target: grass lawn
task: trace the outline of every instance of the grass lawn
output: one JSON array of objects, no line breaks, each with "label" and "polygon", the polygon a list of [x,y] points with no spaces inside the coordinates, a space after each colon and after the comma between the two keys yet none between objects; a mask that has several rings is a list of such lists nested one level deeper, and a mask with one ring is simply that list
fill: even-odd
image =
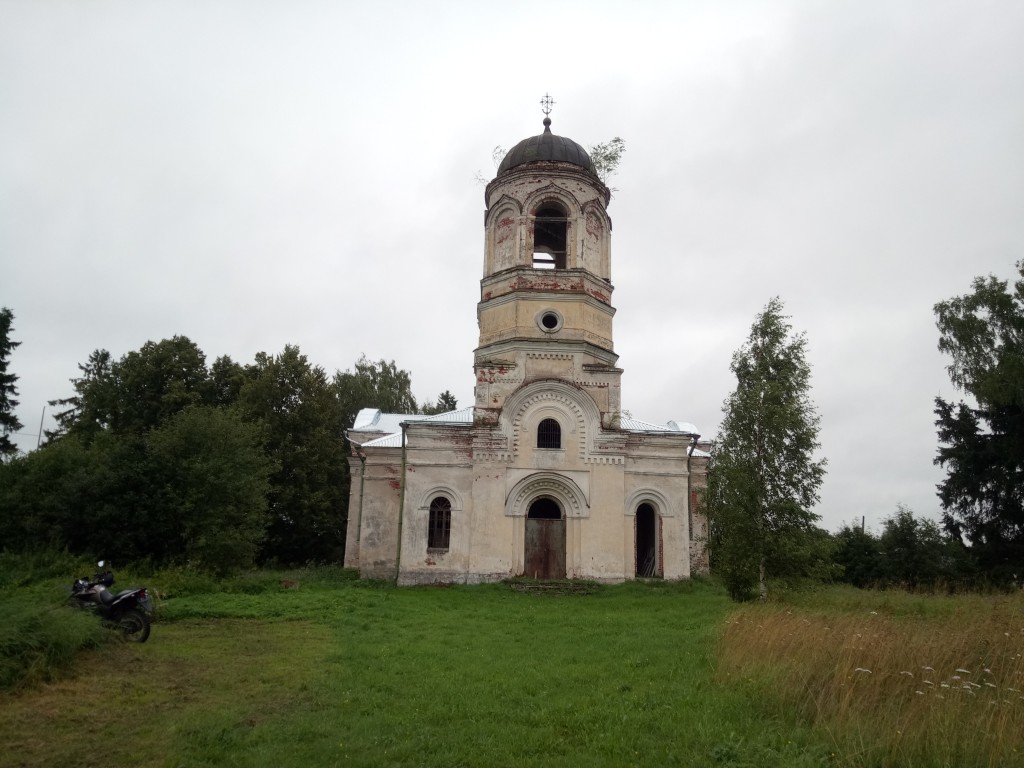
[{"label": "grass lawn", "polygon": [[108,642],[78,654],[71,674],[0,695],[0,766],[750,766],[1024,766],[1024,597],[931,598],[837,588],[795,595],[773,604],[736,607],[711,583],[632,583],[575,594],[538,594],[503,585],[439,588],[400,588],[353,581],[348,573],[327,569],[289,574],[261,573],[222,583],[156,576],[149,585],[168,593],[149,643],[139,646]]},{"label": "grass lawn", "polygon": [[264,585],[253,594],[216,592],[167,599],[147,645],[110,645],[82,654],[71,677],[0,697],[0,766],[591,766],[708,765],[791,766],[828,764],[830,745],[827,735],[767,706],[742,686],[722,686],[714,681],[717,636],[731,607],[719,589],[706,584],[627,584],[572,596],[526,594],[504,586],[401,589],[336,580],[305,580],[296,588]]}]

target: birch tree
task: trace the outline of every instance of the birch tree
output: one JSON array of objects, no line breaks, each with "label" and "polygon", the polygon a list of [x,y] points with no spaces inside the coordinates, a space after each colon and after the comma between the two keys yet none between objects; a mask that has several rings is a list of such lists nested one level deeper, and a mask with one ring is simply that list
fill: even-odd
[{"label": "birch tree", "polygon": [[736,389],[723,403],[724,417],[710,457],[707,507],[712,523],[712,569],[722,577],[733,599],[749,599],[756,585],[762,600],[766,599],[768,576],[785,575],[808,558],[819,516],[812,511],[825,471],[825,460],[815,460],[820,420],[810,396],[810,367],[805,359],[806,339],[804,333],[794,334],[779,299],[774,297],[756,318],[747,341],[733,356],[731,368],[737,379]]}]

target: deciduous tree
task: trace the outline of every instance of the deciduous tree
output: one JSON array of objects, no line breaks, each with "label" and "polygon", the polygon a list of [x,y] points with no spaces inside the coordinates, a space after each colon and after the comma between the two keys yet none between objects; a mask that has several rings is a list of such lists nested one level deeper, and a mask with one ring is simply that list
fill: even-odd
[{"label": "deciduous tree", "polygon": [[734,354],[731,368],[737,379],[736,389],[724,402],[724,417],[710,457],[707,507],[712,523],[712,567],[721,575],[734,599],[746,599],[758,585],[762,600],[767,596],[767,577],[785,575],[815,560],[818,515],[812,512],[825,471],[825,461],[814,459],[818,444],[819,418],[810,396],[810,367],[805,359],[806,339],[803,333],[793,335],[781,301],[775,297],[757,317],[746,343]]},{"label": "deciduous tree", "polygon": [[397,367],[394,361],[381,360],[374,363],[362,355],[355,365],[353,371],[337,372],[334,378],[334,385],[337,390],[344,426],[351,427],[358,412],[364,408],[378,408],[385,412],[414,414],[418,412],[417,403],[411,389],[411,374]]},{"label": "deciduous tree", "polygon": [[246,368],[246,381],[239,394],[238,404],[245,418],[262,426],[269,458],[277,465],[270,479],[269,500],[270,521],[260,558],[284,564],[340,560],[343,556],[348,484],[348,471],[341,410],[336,391],[321,367],[311,365],[297,347],[289,345],[277,356],[258,353],[254,364]]}]

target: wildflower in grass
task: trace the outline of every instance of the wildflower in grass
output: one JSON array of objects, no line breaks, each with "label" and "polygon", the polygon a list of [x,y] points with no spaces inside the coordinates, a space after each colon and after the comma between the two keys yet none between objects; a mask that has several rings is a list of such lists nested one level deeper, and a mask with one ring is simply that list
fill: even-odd
[{"label": "wildflower in grass", "polygon": [[929,666],[925,666],[921,668],[923,669],[922,670],[935,672],[934,668],[933,668]]},{"label": "wildflower in grass", "polygon": [[919,695],[924,695],[924,692],[921,690],[916,690],[915,693]]},{"label": "wildflower in grass", "polygon": [[913,677],[913,673],[909,671],[901,671],[900,675],[904,675],[908,676]]},{"label": "wildflower in grass", "polygon": [[930,686],[934,686],[934,684],[932,681],[928,680],[922,680],[923,683],[928,685]]},{"label": "wildflower in grass", "polygon": [[983,671],[986,674],[992,674],[990,668],[984,668]]},{"label": "wildflower in grass", "polygon": [[994,684],[990,682],[986,681],[985,684],[987,686],[992,688],[996,688],[998,687]]},{"label": "wildflower in grass", "polygon": [[877,611],[870,611],[870,615],[877,615]]},{"label": "wildflower in grass", "polygon": [[961,668],[954,670],[958,673],[969,674],[971,674],[969,670]]},{"label": "wildflower in grass", "polygon": [[950,687],[949,683],[946,683],[944,682],[940,684],[941,687],[946,688],[950,688]]},{"label": "wildflower in grass", "polygon": [[859,668],[855,668],[854,672],[856,673],[860,673],[862,672],[866,673],[871,674],[871,670],[869,669],[863,668],[857,667]]}]

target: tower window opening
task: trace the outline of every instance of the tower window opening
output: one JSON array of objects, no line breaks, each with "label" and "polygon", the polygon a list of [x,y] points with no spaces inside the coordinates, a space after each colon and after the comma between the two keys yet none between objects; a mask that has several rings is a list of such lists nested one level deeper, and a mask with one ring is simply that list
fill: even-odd
[{"label": "tower window opening", "polygon": [[431,501],[429,509],[428,534],[428,550],[447,551],[450,545],[451,515],[451,503],[447,498],[439,496]]},{"label": "tower window opening", "polygon": [[561,449],[561,428],[559,423],[555,419],[547,418],[542,420],[538,426],[537,435],[537,447],[547,449]]},{"label": "tower window opening", "polygon": [[548,202],[537,208],[534,220],[534,242],[533,269],[566,269],[567,237],[568,221],[566,212],[558,204]]}]

